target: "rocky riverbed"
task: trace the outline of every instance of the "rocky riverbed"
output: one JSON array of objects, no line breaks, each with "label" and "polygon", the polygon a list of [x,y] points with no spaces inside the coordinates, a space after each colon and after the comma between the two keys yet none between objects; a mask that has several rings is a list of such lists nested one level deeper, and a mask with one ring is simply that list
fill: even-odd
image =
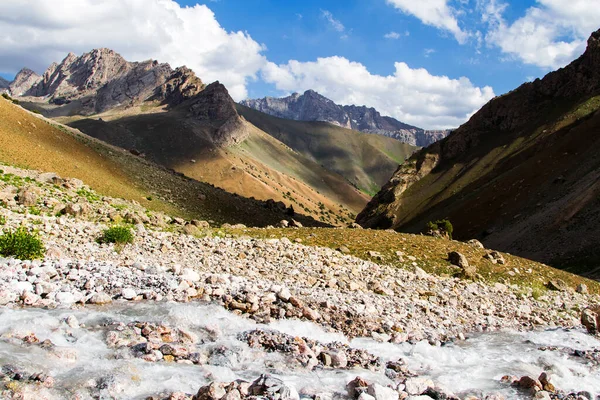
[{"label": "rocky riverbed", "polygon": [[[525,389],[510,384],[522,375],[537,378],[544,371],[552,372],[555,387],[567,392],[583,390],[600,394],[598,367],[599,341],[581,332],[581,310],[599,302],[598,296],[572,291],[550,291],[537,299],[524,295],[518,287],[429,275],[418,267],[408,271],[359,259],[330,249],[304,246],[289,240],[222,237],[217,230],[205,231],[206,237],[197,236],[209,224],[199,221],[188,222],[145,210],[135,203],[99,197],[80,182],[6,167],[0,191],[2,230],[23,226],[38,231],[47,248],[46,259],[36,262],[0,258],[0,298],[2,379],[8,397],[32,391],[29,398],[139,398],[146,396],[182,396],[196,394],[199,399],[252,395],[276,397],[355,397],[383,399],[423,395],[429,387],[444,384],[447,388],[437,392],[479,398],[502,392],[506,398],[531,398],[534,392],[550,393],[541,382]],[[96,242],[103,230],[115,221],[130,222],[135,232],[135,243],[122,248]],[[265,372],[286,383],[285,395],[257,390],[245,392]],[[234,382],[237,378],[247,381],[249,386],[213,387],[197,394],[200,387],[213,381]],[[365,390],[348,391],[346,385],[358,375],[366,380]],[[414,391],[407,379],[426,379]]]}]

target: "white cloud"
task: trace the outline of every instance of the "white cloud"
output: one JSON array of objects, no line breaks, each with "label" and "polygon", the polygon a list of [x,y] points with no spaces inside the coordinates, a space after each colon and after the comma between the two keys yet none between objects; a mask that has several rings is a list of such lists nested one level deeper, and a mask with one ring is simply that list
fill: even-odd
[{"label": "white cloud", "polygon": [[487,86],[482,88],[476,87],[466,78],[450,79],[449,77],[431,75],[426,69],[412,69],[406,64],[402,62],[395,63],[395,71],[393,75],[384,76],[371,74],[365,66],[342,57],[318,58],[316,62],[301,62],[293,60],[280,66],[270,62],[263,69],[262,76],[265,81],[275,84],[277,89],[289,92],[313,89],[340,104],[352,104],[373,106],[385,115],[389,115],[407,123],[425,128],[436,129],[456,127],[463,123],[477,110],[494,96],[492,88]]},{"label": "white cloud", "polygon": [[384,35],[384,38],[389,39],[398,39],[402,36],[400,34],[394,31],[392,31]]},{"label": "white cloud", "polygon": [[322,15],[329,23],[333,29],[339,32],[344,32],[345,30],[345,26],[338,20],[334,18],[333,14],[329,11],[325,10],[321,10]]},{"label": "white cloud", "polygon": [[424,57],[428,58],[431,54],[435,53],[436,51],[435,49],[427,48],[423,50]]},{"label": "white cloud", "polygon": [[247,96],[246,85],[249,79],[253,79],[267,60],[262,54],[264,47],[255,41],[246,32],[228,32],[219,25],[213,12],[207,6],[181,7],[173,0],[1,0],[0,5],[0,72],[13,73],[22,67],[27,66],[41,72],[52,62],[62,60],[69,51],[79,54],[98,47],[109,47],[121,53],[126,59],[135,61],[153,58],[163,62],[168,62],[174,67],[186,65],[194,70],[200,78],[207,82],[219,80],[226,85],[234,98],[239,100]]},{"label": "white cloud", "polygon": [[482,11],[483,21],[491,25],[486,37],[487,44],[499,47],[505,53],[527,64],[531,64],[547,69],[553,69],[564,66],[584,50],[588,36],[594,31],[600,27],[600,7],[596,1],[586,0],[537,0],[537,5],[527,9],[525,15],[510,23],[504,20],[503,13],[509,5],[496,0],[479,0],[479,7]]},{"label": "white cloud", "polygon": [[452,33],[458,42],[462,44],[466,42],[469,34],[461,29],[458,24],[457,16],[457,12],[448,6],[448,0],[386,0],[388,4],[393,6],[406,14],[412,15],[419,19],[423,23]]}]

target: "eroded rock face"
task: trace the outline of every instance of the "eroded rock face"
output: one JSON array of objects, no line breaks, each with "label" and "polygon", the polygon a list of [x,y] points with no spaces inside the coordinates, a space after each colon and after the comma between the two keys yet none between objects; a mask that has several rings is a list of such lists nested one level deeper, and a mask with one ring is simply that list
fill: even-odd
[{"label": "eroded rock face", "polygon": [[50,104],[63,105],[79,99],[82,103],[81,114],[102,112],[118,106],[130,106],[149,100],[155,100],[175,106],[188,98],[192,97],[204,89],[204,85],[189,68],[182,67],[174,70],[167,64],[151,60],[140,62],[129,62],[117,53],[109,49],[102,48],[93,50],[78,57],[71,52],[60,64],[53,63],[41,77],[30,70],[24,69],[20,72],[10,87],[11,94],[18,96],[49,97]]},{"label": "eroded rock face", "polygon": [[428,131],[404,123],[390,117],[382,116],[376,109],[363,106],[342,106],[312,90],[308,90],[302,94],[296,93],[284,98],[278,98],[266,97],[261,99],[243,100],[240,104],[277,117],[282,118],[303,121],[321,121],[349,129],[391,137],[414,146],[426,146],[449,135],[450,130]]}]

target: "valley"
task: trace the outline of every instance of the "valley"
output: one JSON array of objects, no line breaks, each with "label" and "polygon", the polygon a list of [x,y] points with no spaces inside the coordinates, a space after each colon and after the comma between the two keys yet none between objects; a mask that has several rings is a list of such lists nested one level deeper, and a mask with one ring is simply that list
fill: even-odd
[{"label": "valley", "polygon": [[[151,0],[61,4],[39,0],[36,8],[9,0],[1,5],[0,27],[6,48],[0,46],[0,113],[0,400],[599,400],[600,391],[600,30],[579,43],[576,36],[596,14],[582,2],[570,6],[569,13],[547,11],[560,3],[537,2],[510,26],[507,4],[460,2],[402,2],[323,4],[324,9],[291,1],[266,5],[216,1],[206,4]],[[506,50],[506,36],[522,26],[541,37],[525,36],[517,41],[530,53],[541,50],[544,66],[537,69]],[[487,82],[511,73],[521,86],[498,97]],[[29,47],[24,53],[11,34],[13,29]],[[588,10],[575,29],[567,19]],[[264,43],[255,42],[249,31],[257,28]],[[366,41],[365,25],[378,38]],[[389,17],[395,31],[382,30]],[[359,8],[360,20],[346,21]],[[393,67],[378,60],[393,56]],[[271,18],[277,19],[277,29],[266,25]],[[544,25],[556,19],[555,31]]]}]

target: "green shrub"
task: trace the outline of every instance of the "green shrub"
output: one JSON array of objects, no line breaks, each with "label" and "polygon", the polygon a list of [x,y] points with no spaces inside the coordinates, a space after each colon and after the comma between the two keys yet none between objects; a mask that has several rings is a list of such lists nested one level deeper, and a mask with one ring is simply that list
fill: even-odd
[{"label": "green shrub", "polygon": [[123,226],[114,226],[103,231],[103,235],[97,240],[101,243],[114,243],[120,245],[124,245],[129,244],[134,242],[134,236],[130,228]]},{"label": "green shrub", "polygon": [[434,231],[439,231],[442,235],[445,234],[447,235],[449,239],[452,239],[453,230],[453,226],[447,218],[442,220],[438,220],[434,222],[431,221],[426,224],[426,228],[428,232]]},{"label": "green shrub", "polygon": [[6,93],[2,93],[2,97],[6,99],[7,100],[12,101],[12,98]]},{"label": "green shrub", "polygon": [[23,260],[31,260],[41,258],[45,255],[45,248],[42,242],[36,233],[30,233],[25,227],[21,227],[15,230],[9,230],[0,236],[0,255],[7,257],[14,257]]},{"label": "green shrub", "polygon": [[6,223],[6,217],[1,215],[0,216],[0,225],[5,225]]}]

